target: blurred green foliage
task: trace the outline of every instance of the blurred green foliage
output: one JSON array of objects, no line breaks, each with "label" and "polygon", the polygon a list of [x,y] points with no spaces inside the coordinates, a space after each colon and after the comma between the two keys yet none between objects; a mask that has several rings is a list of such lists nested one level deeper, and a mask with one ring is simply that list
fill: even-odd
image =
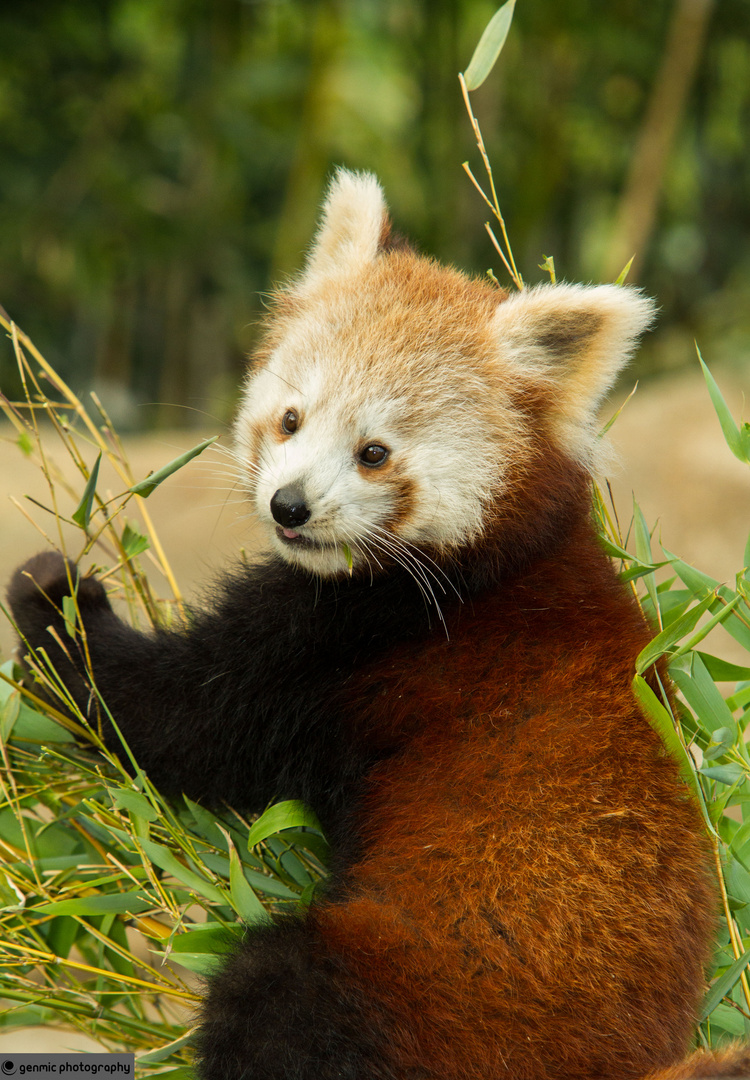
[{"label": "blurred green foliage", "polygon": [[[496,5],[495,0],[139,0],[37,0],[0,11],[0,301],[75,387],[97,386],[120,423],[175,422],[192,416],[145,405],[164,401],[228,416],[245,353],[251,347],[264,291],[297,267],[312,230],[323,185],[333,163],[375,170],[383,180],[398,228],[432,254],[482,272],[495,260],[483,228],[484,209],[460,167],[477,156],[456,81]],[[610,276],[610,240],[632,161],[664,63],[680,0],[568,1],[520,0],[501,63],[471,99],[487,143],[519,267],[527,281],[542,280],[541,254],[553,255],[561,278],[595,280]],[[750,48],[745,0],[693,0],[710,16],[661,176],[656,220],[635,261],[634,276],[663,305],[662,327],[643,363],[652,367],[690,361],[692,336],[711,341],[713,356],[740,355],[750,344],[750,251],[745,242],[750,216],[750,160],[745,150],[750,114]],[[0,384],[13,394],[17,385],[10,348],[0,353]]]}]

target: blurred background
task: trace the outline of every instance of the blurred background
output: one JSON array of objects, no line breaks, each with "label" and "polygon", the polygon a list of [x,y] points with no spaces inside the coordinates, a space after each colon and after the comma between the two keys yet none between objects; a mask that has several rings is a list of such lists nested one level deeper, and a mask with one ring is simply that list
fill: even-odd
[{"label": "blurred background", "polygon": [[[398,228],[426,252],[482,274],[492,264],[501,282],[507,280],[484,232],[485,210],[460,166],[467,159],[482,171],[456,80],[497,4],[494,0],[63,0],[37,0],[0,9],[0,302],[76,390],[97,389],[116,422],[127,428],[197,423],[230,417],[244,356],[251,349],[265,291],[299,266],[326,179],[335,163],[376,171],[382,178]],[[569,280],[611,281],[636,252],[631,278],[659,299],[662,319],[639,359],[639,374],[661,374],[696,362],[692,339],[699,338],[713,363],[745,364],[750,350],[750,43],[747,0],[567,0],[520,0],[500,63],[472,99],[489,151],[517,262],[527,281],[542,280],[542,255],[553,255],[559,275]],[[19,390],[10,347],[0,347],[0,386],[12,396]]]}]

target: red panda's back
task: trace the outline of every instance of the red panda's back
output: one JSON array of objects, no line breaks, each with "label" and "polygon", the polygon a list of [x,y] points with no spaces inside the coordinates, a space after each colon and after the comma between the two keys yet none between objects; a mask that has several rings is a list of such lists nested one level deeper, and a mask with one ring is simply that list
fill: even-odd
[{"label": "red panda's back", "polygon": [[[347,899],[318,914],[325,937],[394,1017],[393,1044],[398,1078],[566,1077],[635,1077],[683,1058],[693,1028],[714,926],[715,906],[698,815],[659,739],[638,711],[630,687],[634,659],[649,633],[594,542],[580,534],[552,561],[540,565],[532,575],[464,607],[449,640],[436,636],[419,650],[409,647],[367,676],[361,704],[374,728],[387,716],[392,735],[411,733],[405,750],[384,761],[373,774],[365,807],[368,840],[364,856],[352,871]],[[399,1033],[398,1015],[409,1016],[408,1028]]]}]

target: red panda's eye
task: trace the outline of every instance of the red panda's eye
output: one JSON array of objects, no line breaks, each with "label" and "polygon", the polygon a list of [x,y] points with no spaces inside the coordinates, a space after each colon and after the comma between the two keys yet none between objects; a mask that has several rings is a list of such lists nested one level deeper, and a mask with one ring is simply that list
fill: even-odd
[{"label": "red panda's eye", "polygon": [[361,451],[359,457],[362,464],[371,467],[375,467],[381,465],[386,459],[388,455],[388,451],[386,447],[378,444],[370,444]]},{"label": "red panda's eye", "polygon": [[291,435],[297,430],[299,422],[298,413],[294,410],[291,409],[286,411],[282,419],[281,426],[284,433]]}]

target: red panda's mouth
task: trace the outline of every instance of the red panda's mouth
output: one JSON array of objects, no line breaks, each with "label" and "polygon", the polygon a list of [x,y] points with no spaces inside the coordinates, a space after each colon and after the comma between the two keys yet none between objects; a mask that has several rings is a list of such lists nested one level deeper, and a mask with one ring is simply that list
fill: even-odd
[{"label": "red panda's mouth", "polygon": [[333,548],[337,545],[322,543],[313,539],[294,530],[277,526],[275,531],[278,538],[285,544],[291,546],[299,546],[309,548],[315,548],[320,550]]}]

